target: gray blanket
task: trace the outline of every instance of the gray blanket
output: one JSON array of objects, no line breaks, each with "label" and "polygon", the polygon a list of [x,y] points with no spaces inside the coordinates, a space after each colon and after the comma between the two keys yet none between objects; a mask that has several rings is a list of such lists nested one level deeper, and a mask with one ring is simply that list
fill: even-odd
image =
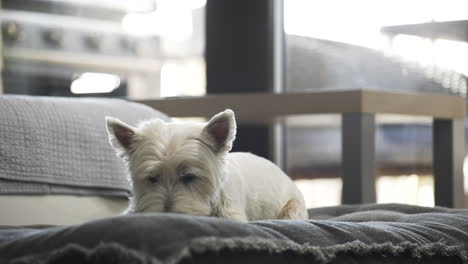
[{"label": "gray blanket", "polygon": [[116,99],[88,98],[63,98],[19,96],[0,95],[0,194],[42,193],[93,194],[127,196],[129,192],[129,185],[123,163],[115,154],[108,142],[105,129],[105,116],[112,116],[134,125],[139,121],[152,118],[168,118],[159,112],[143,105]]},{"label": "gray blanket", "polygon": [[309,210],[311,219],[306,221],[291,221],[279,220],[239,223],[217,218],[188,216],[171,214],[138,214],[109,218],[73,226],[42,228],[38,227],[20,228],[0,228],[0,263],[24,264],[81,263],[236,263],[427,263],[468,263],[468,210],[454,210],[443,208],[431,208],[392,204],[382,205],[343,206],[313,209]]}]

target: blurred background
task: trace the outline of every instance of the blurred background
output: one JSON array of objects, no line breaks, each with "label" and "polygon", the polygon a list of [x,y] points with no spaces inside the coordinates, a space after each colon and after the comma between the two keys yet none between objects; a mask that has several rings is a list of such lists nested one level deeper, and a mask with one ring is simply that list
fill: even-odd
[{"label": "blurred background", "polygon": [[[363,0],[251,0],[247,1],[213,0],[2,0],[0,12],[1,31],[0,91],[6,94],[21,94],[55,96],[88,96],[119,97],[134,100],[180,96],[201,96],[212,93],[233,92],[299,92],[332,89],[363,89],[445,94],[466,97],[468,69],[468,2],[461,0],[383,0],[379,1]],[[376,141],[377,179],[377,199],[378,203],[395,202],[434,206],[432,170],[432,140],[431,119],[391,115],[378,115]],[[283,148],[281,164],[302,190],[309,207],[335,205],[340,203],[341,116],[337,115],[303,115],[286,118],[272,140],[266,141]],[[234,91],[227,85],[215,85],[213,63],[219,54],[237,55],[234,46],[247,50],[258,42],[258,38],[267,39],[271,36],[261,31],[256,36],[242,30],[256,24],[258,11],[264,15],[272,14],[274,21],[272,28],[280,28],[285,34],[271,42],[282,43],[281,50],[267,46],[281,55],[279,90],[274,87],[258,89],[253,85]],[[235,150],[250,151],[274,160],[271,145],[247,141],[243,135],[273,135],[261,127],[244,127]],[[232,71],[257,64],[248,59],[231,67]],[[227,43],[226,49],[216,50],[213,43]],[[224,28],[223,19],[239,22]],[[468,192],[467,178],[464,192]]]}]

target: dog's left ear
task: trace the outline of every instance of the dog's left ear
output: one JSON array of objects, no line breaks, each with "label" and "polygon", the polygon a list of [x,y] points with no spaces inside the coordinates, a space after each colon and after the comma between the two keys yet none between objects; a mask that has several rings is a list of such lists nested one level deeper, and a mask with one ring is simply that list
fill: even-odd
[{"label": "dog's left ear", "polygon": [[202,132],[202,137],[207,140],[210,145],[215,153],[227,153],[232,149],[232,145],[235,138],[236,132],[236,124],[233,110],[228,109],[212,117],[204,128]]}]

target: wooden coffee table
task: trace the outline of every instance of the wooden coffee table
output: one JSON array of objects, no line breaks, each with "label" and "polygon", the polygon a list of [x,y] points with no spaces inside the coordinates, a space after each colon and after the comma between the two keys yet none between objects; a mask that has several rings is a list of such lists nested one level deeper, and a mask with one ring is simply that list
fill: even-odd
[{"label": "wooden coffee table", "polygon": [[[358,90],[333,90],[313,92],[273,94],[259,93],[251,93],[216,95],[211,95],[200,97],[174,98],[147,100],[141,100],[137,102],[151,106],[173,117],[208,117],[227,108],[234,109],[238,123],[274,123],[278,118],[290,115],[305,114],[342,114],[342,178],[343,182],[342,199],[343,204],[376,203],[375,134],[375,114],[396,114],[416,116],[427,116],[433,118],[433,170],[435,186],[435,205],[442,206],[464,208],[463,162],[465,154],[464,145],[464,122],[466,107],[464,98],[458,96],[365,90]],[[396,196],[399,190],[395,190]]]}]

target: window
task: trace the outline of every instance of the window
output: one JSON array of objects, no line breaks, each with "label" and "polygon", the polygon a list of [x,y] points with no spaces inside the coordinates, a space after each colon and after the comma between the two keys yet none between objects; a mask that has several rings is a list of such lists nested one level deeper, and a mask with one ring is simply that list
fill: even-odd
[{"label": "window", "polygon": [[58,96],[91,96],[124,97],[136,99],[166,96],[193,95],[203,94],[205,90],[203,49],[204,45],[204,0],[138,0],[134,1],[116,0],[94,1],[85,0],[63,1],[41,0],[40,4],[27,1],[3,1],[1,18],[3,55],[2,83],[4,93]]}]

